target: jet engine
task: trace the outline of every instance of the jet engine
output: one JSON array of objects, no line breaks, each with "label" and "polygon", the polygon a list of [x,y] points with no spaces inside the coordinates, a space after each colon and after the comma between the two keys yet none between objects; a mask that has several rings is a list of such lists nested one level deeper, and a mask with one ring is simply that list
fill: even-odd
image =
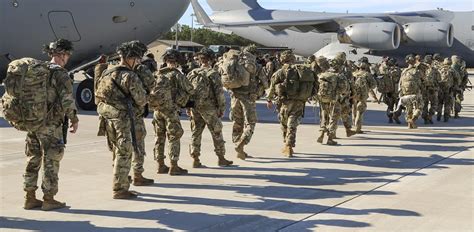
[{"label": "jet engine", "polygon": [[397,24],[388,22],[377,22],[375,23],[358,23],[350,25],[344,29],[344,31],[338,34],[338,38],[341,43],[353,44],[353,45],[374,50],[393,50],[398,48],[400,44],[401,36],[401,32],[400,28]]},{"label": "jet engine", "polygon": [[441,22],[415,22],[403,25],[403,29],[404,33],[403,40],[408,46],[413,46],[436,47],[441,48],[452,47],[454,38],[453,33],[453,25],[449,23]]}]

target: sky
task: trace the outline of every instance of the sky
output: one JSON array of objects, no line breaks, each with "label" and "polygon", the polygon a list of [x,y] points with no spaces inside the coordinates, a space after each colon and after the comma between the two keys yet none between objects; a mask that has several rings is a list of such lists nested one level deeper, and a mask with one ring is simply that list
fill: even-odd
[{"label": "sky", "polygon": [[[442,8],[446,10],[457,11],[474,11],[474,0],[298,0],[294,1],[290,0],[258,0],[259,4],[263,7],[269,9],[291,10],[295,10],[343,13],[347,11],[350,13],[364,13],[399,12],[425,10],[432,10],[438,8]],[[178,23],[182,24],[191,25],[191,15],[193,12],[191,5]],[[212,14],[212,10],[208,5],[206,0],[199,0],[204,9],[208,14]]]}]

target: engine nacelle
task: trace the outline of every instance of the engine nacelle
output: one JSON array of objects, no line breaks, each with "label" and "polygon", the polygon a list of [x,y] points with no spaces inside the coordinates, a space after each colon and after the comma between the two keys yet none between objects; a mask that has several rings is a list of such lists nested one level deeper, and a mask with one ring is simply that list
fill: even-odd
[{"label": "engine nacelle", "polygon": [[404,32],[403,41],[409,46],[437,47],[440,48],[452,47],[454,39],[453,32],[453,25],[449,23],[441,22],[417,22],[413,23],[408,23],[402,26]]},{"label": "engine nacelle", "polygon": [[350,25],[346,27],[344,32],[338,34],[338,38],[341,43],[345,43],[352,44],[356,46],[370,49],[375,50],[393,50],[398,48],[400,44],[401,36],[401,32],[400,28],[397,24],[388,22],[378,22],[376,23],[358,23]]}]

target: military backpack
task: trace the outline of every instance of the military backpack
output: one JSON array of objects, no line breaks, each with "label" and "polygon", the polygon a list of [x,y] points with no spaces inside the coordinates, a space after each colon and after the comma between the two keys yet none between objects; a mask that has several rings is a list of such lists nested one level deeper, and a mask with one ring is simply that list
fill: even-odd
[{"label": "military backpack", "polygon": [[319,100],[324,103],[328,103],[336,100],[337,96],[336,90],[338,81],[339,78],[337,74],[333,72],[323,72],[325,73],[321,73],[318,77],[319,82],[318,97]]},{"label": "military backpack", "polygon": [[4,83],[5,89],[5,93],[2,98],[3,114],[5,119],[15,128],[22,131],[35,131],[45,125],[53,106],[48,105],[48,89],[51,85],[51,80],[54,69],[50,67],[49,63],[31,58],[25,58],[13,61],[9,64],[7,74]]},{"label": "military backpack", "polygon": [[209,101],[209,98],[215,98],[215,93],[212,91],[214,91],[212,87],[212,81],[210,75],[213,75],[214,70],[212,69],[208,71],[200,68],[201,69],[195,69],[189,73],[187,77],[189,81],[192,85],[194,89],[194,94],[192,95],[192,99],[195,103],[196,107],[203,104],[207,101]]},{"label": "military backpack", "polygon": [[284,90],[279,92],[284,97],[290,100],[299,100],[306,101],[312,96],[316,80],[314,73],[311,69],[303,65],[285,65],[282,69],[283,75],[286,77],[282,86]]},{"label": "military backpack", "polygon": [[222,79],[223,86],[227,89],[233,89],[248,85],[250,78],[250,74],[239,61],[237,58],[226,58],[219,67],[219,71],[221,75]]}]

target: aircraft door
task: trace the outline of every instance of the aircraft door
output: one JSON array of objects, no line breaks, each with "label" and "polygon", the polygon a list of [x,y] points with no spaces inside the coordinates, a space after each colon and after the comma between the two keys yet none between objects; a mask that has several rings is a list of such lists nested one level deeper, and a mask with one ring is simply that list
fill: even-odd
[{"label": "aircraft door", "polygon": [[50,25],[53,32],[57,39],[61,38],[71,40],[69,41],[75,42],[80,41],[81,37],[78,31],[72,14],[68,11],[50,11],[48,15]]}]

